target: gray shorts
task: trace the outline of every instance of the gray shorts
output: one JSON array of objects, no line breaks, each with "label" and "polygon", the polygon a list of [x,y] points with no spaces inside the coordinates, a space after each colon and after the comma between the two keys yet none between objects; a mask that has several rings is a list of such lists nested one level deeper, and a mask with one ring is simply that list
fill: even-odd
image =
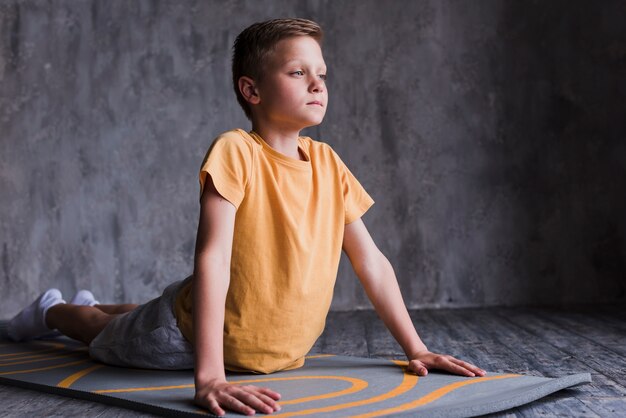
[{"label": "gray shorts", "polygon": [[178,291],[191,277],[178,281],[168,286],[161,296],[146,303],[127,313],[117,316],[99,333],[89,346],[89,353],[92,358],[107,364],[118,366],[169,370],[192,369],[194,364],[193,346],[183,336],[178,328],[173,310],[173,305]]}]

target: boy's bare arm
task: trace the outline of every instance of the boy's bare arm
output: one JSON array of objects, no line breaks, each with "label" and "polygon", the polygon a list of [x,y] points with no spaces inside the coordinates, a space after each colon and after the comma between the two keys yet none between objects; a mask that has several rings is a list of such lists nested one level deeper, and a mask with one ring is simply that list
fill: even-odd
[{"label": "boy's bare arm", "polygon": [[193,288],[193,312],[194,334],[196,403],[208,409],[216,415],[225,415],[225,408],[248,415],[253,414],[255,410],[265,413],[270,413],[280,409],[276,401],[280,398],[279,394],[268,389],[251,386],[230,385],[225,378],[223,350],[223,335],[226,297],[230,280],[230,264],[236,208],[217,192],[209,175],[201,199],[201,208],[195,254]]},{"label": "boy's bare arm", "polygon": [[203,382],[214,379],[225,379],[223,360],[223,333],[225,300],[229,285],[230,277],[230,259],[232,250],[235,210],[233,205],[218,194],[211,180],[207,178],[206,185],[201,200],[201,208],[197,234],[194,264],[193,297],[193,316],[195,344],[195,375],[196,381]]},{"label": "boy's bare arm", "polygon": [[420,375],[426,375],[429,369],[441,369],[454,373],[469,376],[482,376],[485,372],[477,367],[448,355],[443,355],[430,352],[417,334],[402,298],[393,268],[387,259],[378,249],[361,219],[359,219],[345,226],[343,248],[350,260],[352,265],[376,311],[392,334],[401,346],[409,360],[409,369]]}]

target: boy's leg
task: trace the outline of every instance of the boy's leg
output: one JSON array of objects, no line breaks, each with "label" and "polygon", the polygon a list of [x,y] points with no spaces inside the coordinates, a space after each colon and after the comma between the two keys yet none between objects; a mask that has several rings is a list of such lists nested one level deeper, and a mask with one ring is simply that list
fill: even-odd
[{"label": "boy's leg", "polygon": [[[101,305],[99,301],[96,300],[92,292],[88,290],[79,290],[70,301],[69,304],[74,305],[90,306],[99,309],[105,313],[110,314],[119,314],[128,312],[139,306],[135,304],[129,304]],[[42,336],[44,338],[51,338],[60,336],[62,334],[57,328],[51,332]]]},{"label": "boy's leg", "polygon": [[97,304],[92,306],[96,308],[107,314],[120,314],[132,311],[140,305],[136,304],[110,304],[106,305],[102,304]]},{"label": "boy's leg", "polygon": [[129,312],[139,306],[135,304],[103,305],[95,300],[92,293],[86,290],[79,291],[72,299],[70,304],[66,303],[58,289],[49,289],[41,294],[35,301],[21,311],[9,322],[7,331],[10,338],[16,341],[21,341],[44,336],[54,336],[60,333],[88,344],[95,338],[113,318],[121,314]]},{"label": "boy's leg", "polygon": [[89,345],[92,341],[117,314],[109,314],[105,312],[97,307],[66,304],[57,304],[48,309],[45,319],[47,327],[51,329],[57,328],[63,334]]}]

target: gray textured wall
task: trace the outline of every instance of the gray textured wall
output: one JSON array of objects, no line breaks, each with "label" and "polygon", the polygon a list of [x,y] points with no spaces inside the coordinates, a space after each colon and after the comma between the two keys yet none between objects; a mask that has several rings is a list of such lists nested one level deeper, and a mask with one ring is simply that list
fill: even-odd
[{"label": "gray textured wall", "polygon": [[[197,169],[215,134],[236,127],[249,128],[230,88],[230,49],[236,35],[254,21],[283,16],[311,17],[326,29],[325,55],[329,68],[330,107],[325,122],[307,133],[333,145],[378,203],[364,218],[374,238],[393,263],[410,307],[518,304],[552,304],[625,301],[626,227],[626,152],[624,112],[626,53],[624,2],[555,1],[551,2],[477,1],[114,1],[0,1],[0,293],[0,317],[9,316],[44,289],[55,285],[70,296],[78,288],[91,288],[103,302],[146,301],[170,282],[191,273],[198,208]],[[344,259],[333,308],[365,307],[369,305]]]}]

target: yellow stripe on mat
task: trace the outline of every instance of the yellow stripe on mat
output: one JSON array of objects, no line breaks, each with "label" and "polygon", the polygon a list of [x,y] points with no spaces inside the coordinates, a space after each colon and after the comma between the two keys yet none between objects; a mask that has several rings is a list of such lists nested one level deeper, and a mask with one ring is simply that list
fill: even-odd
[{"label": "yellow stripe on mat", "polygon": [[271,415],[274,417],[287,417],[303,415],[314,414],[329,412],[370,404],[383,401],[398,396],[409,391],[415,387],[419,379],[417,375],[405,373],[402,382],[395,388],[389,392],[363,400],[323,407]]},{"label": "yellow stripe on mat", "polygon": [[129,392],[152,391],[157,391],[166,390],[179,389],[194,388],[194,384],[187,384],[183,385],[166,386],[148,387],[129,388],[111,389],[106,389],[91,391],[94,393],[102,394],[103,393],[118,393]]},{"label": "yellow stripe on mat", "polygon": [[0,359],[13,360],[16,358],[27,358],[21,356],[26,356],[43,355],[46,353],[57,351],[59,349],[53,348],[44,348],[46,349],[36,350],[26,351],[14,353],[10,353],[0,354]]},{"label": "yellow stripe on mat", "polygon": [[[301,403],[316,400],[348,395],[362,390],[368,386],[367,382],[361,379],[341,376],[295,376],[293,377],[264,378],[249,380],[231,381],[230,384],[248,384],[275,381],[290,381],[308,379],[327,379],[342,380],[351,383],[351,387],[339,391],[318,395],[295,399],[288,401],[280,402],[281,405]],[[166,386],[127,388],[95,390],[94,393],[104,394],[105,393],[117,393],[147,391],[154,391],[195,388],[193,384],[186,385]]]},{"label": "yellow stripe on mat", "polygon": [[238,384],[259,383],[273,381],[284,381],[310,379],[320,379],[343,380],[351,383],[351,387],[339,391],[318,395],[294,399],[287,401],[282,401],[278,403],[281,405],[286,405],[302,403],[316,400],[327,399],[347,395],[358,392],[364,389],[368,386],[368,382],[361,379],[342,376],[334,376],[323,375],[319,376],[299,376],[280,378],[265,378],[250,380],[238,381],[230,382],[234,384]]},{"label": "yellow stripe on mat", "polygon": [[358,417],[358,418],[373,417],[390,414],[398,412],[403,412],[430,403],[459,388],[464,386],[491,380],[503,379],[522,376],[517,374],[508,374],[504,375],[488,377],[474,378],[473,379],[454,383],[438,389],[414,401],[391,408],[375,411],[369,413],[353,416],[353,418]]},{"label": "yellow stripe on mat", "polygon": [[30,352],[17,353],[13,354],[11,358],[6,358],[0,359],[0,366],[2,366],[4,361],[10,361],[23,360],[27,359],[45,357],[43,356],[49,355],[53,353],[57,353],[62,352],[58,349],[52,348],[38,351]]},{"label": "yellow stripe on mat", "polygon": [[57,384],[57,387],[68,388],[79,379],[92,372],[93,371],[105,366],[102,364],[98,364],[88,368],[75,373],[69,376]]},{"label": "yellow stripe on mat", "polygon": [[59,359],[69,357],[75,356],[83,353],[75,352],[70,353],[61,355],[55,355],[49,356],[45,355],[40,358],[27,360],[13,361],[12,362],[0,363],[0,367],[15,365],[33,363]]},{"label": "yellow stripe on mat", "polygon": [[[39,345],[50,346],[47,348],[39,349],[35,350],[31,350],[23,351],[15,353],[6,353],[0,354],[0,358],[8,357],[12,357],[24,355],[28,355],[36,353],[41,354],[48,351],[53,351],[57,349],[65,348],[66,345],[62,343],[48,342],[39,342],[38,346]],[[0,346],[1,347],[8,347],[12,345],[8,344],[4,344]]]},{"label": "yellow stripe on mat", "polygon": [[3,375],[19,374],[36,372],[49,370],[63,367],[70,366],[87,362],[92,361],[89,359],[83,359],[83,360],[67,363],[39,368],[23,370],[10,371],[6,372],[0,372],[0,376]]}]

